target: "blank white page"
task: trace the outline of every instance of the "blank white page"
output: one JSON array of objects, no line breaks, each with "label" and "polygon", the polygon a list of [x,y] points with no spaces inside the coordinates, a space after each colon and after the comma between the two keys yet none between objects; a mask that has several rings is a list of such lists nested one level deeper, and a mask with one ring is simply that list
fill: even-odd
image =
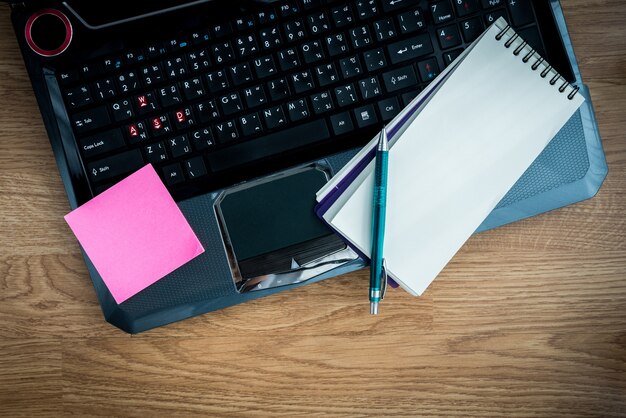
[{"label": "blank white page", "polygon": [[[421,294],[531,164],[584,100],[577,92],[571,100],[567,97],[574,87],[568,86],[561,93],[562,77],[552,86],[549,81],[557,74],[552,70],[543,79],[540,74],[548,64],[541,64],[534,72],[530,66],[539,59],[537,53],[526,64],[521,60],[531,49],[526,45],[517,56],[512,53],[523,42],[518,37],[507,50],[503,44],[515,33],[510,29],[500,41],[494,38],[507,23],[501,18],[486,33],[457,67],[390,149],[386,230],[384,252],[389,275],[406,290],[415,295]],[[349,197],[338,200],[325,220],[364,254],[369,255],[371,244],[371,211],[373,187],[373,161],[366,169],[367,175]]]}]

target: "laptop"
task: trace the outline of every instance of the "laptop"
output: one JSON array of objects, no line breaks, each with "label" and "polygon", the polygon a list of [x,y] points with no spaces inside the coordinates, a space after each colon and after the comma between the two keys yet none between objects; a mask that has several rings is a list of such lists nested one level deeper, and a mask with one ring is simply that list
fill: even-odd
[{"label": "laptop", "polygon": [[[367,264],[314,216],[315,194],[344,164],[492,22],[501,16],[572,84],[578,85],[587,100],[481,226],[478,232],[586,199],[596,194],[608,171],[588,91],[582,82],[559,2],[552,0],[314,0],[268,1],[241,0],[65,1],[27,0],[10,2],[13,24],[71,207],[76,208],[147,163],[153,165],[206,249],[205,253],[121,304],[116,303],[86,255],[85,260],[106,320],[126,332],[134,333],[363,268]],[[455,123],[455,115],[442,115],[442,123]]]}]

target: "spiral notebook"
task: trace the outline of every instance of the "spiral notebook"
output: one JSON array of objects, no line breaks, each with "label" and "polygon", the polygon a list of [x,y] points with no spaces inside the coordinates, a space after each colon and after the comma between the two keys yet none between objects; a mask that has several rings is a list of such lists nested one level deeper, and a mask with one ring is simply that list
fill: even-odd
[{"label": "spiral notebook", "polygon": [[[501,17],[471,45],[386,127],[390,141],[386,230],[384,252],[389,276],[408,292],[417,296],[424,291],[583,102],[584,98],[520,37]],[[371,213],[376,135],[317,195],[316,213],[364,257],[368,258],[371,246]]]}]

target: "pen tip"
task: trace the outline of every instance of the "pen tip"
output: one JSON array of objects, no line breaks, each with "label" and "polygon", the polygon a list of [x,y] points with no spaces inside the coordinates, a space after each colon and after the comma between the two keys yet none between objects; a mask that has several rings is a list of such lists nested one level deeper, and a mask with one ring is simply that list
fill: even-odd
[{"label": "pen tip", "polygon": [[378,315],[378,309],[379,303],[377,302],[370,302],[370,314],[374,315]]},{"label": "pen tip", "polygon": [[378,150],[381,151],[387,151],[388,149],[388,140],[386,131],[386,127],[384,126],[381,131],[379,137]]}]

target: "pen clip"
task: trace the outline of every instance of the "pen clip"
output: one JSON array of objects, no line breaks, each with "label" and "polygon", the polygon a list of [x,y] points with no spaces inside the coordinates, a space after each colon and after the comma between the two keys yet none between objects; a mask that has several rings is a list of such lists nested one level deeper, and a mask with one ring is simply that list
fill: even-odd
[{"label": "pen clip", "polygon": [[387,274],[386,259],[383,258],[382,262],[381,275],[381,298],[379,299],[383,300],[384,299],[387,288]]}]

